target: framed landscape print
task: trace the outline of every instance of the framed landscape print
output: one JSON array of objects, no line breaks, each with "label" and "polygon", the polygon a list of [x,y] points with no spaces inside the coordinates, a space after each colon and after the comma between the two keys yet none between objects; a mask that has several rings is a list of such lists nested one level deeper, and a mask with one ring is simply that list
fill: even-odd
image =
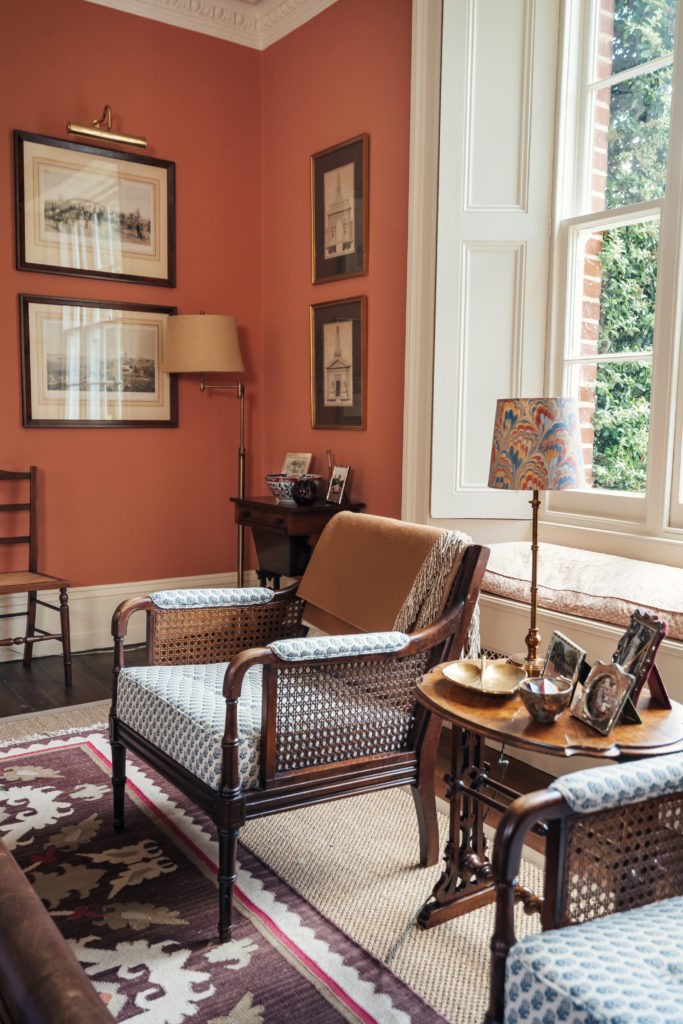
[{"label": "framed landscape print", "polygon": [[160,370],[162,349],[168,317],[176,311],[175,307],[168,307],[26,295],[20,295],[23,426],[28,427],[177,427],[177,378]]},{"label": "framed landscape print", "polygon": [[14,135],[16,239],[17,269],[168,286],[175,286],[175,165],[168,161],[16,131]]},{"label": "framed landscape print", "polygon": [[323,429],[349,429],[364,430],[366,426],[366,383],[367,347],[366,337],[367,301],[365,295],[349,299],[315,304],[310,307],[311,351],[312,427]]},{"label": "framed landscape print", "polygon": [[312,250],[312,279],[314,284],[368,273],[368,167],[369,135],[362,135],[315,154],[311,158]]}]

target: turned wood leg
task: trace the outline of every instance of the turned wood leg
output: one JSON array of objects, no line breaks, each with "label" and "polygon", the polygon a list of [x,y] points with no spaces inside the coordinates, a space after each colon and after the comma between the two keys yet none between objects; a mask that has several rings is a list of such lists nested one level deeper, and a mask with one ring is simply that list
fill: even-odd
[{"label": "turned wood leg", "polygon": [[70,638],[70,628],[68,598],[67,588],[60,588],[59,596],[60,608],[60,624],[62,639],[65,686],[66,691],[70,692],[72,688],[72,668]]},{"label": "turned wood leg", "polygon": [[113,738],[111,742],[112,756],[112,780],[113,802],[113,829],[118,832],[124,830],[125,820],[124,810],[126,775],[126,751],[125,746]]},{"label": "turned wood leg", "polygon": [[33,591],[28,593],[27,616],[27,622],[25,636],[27,639],[24,644],[23,661],[23,665],[27,668],[31,666],[33,649],[34,644],[27,640],[35,635],[35,629],[37,606],[37,593]]},{"label": "turned wood leg", "polygon": [[237,841],[239,829],[218,828],[219,858],[218,883],[219,887],[219,936],[221,941],[227,941],[230,937],[233,925],[232,919],[234,888],[236,880],[236,863]]},{"label": "turned wood leg", "polygon": [[439,856],[439,840],[434,779],[435,775],[436,754],[442,723],[437,715],[428,715],[419,744],[418,784],[411,788],[417,816],[419,833],[420,865],[424,867],[431,866],[437,863]]}]

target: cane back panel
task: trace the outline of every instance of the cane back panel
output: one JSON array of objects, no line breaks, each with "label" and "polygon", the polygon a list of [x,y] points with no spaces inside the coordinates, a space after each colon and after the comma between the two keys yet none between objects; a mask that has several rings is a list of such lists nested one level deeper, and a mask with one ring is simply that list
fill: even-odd
[{"label": "cane back panel", "polygon": [[157,609],[150,612],[149,626],[150,662],[159,665],[204,664],[228,662],[237,654],[246,649],[262,647],[275,640],[306,635],[306,629],[301,622],[303,602],[296,598],[286,602],[275,602],[254,606],[234,606],[203,608]]},{"label": "cane back panel", "polygon": [[578,817],[570,817],[566,823],[566,859],[560,888],[561,926],[611,914],[672,896],[683,895],[683,794],[671,794],[650,800]]}]

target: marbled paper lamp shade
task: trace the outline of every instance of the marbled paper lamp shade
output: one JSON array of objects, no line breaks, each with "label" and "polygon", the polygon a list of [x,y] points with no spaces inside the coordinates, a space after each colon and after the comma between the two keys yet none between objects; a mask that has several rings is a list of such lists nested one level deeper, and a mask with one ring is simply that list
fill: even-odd
[{"label": "marbled paper lamp shade", "polygon": [[575,401],[567,397],[512,398],[497,400],[488,485],[493,488],[508,490],[529,490],[533,492],[532,501],[531,623],[526,639],[527,655],[522,659],[529,674],[538,674],[542,663],[538,656],[540,636],[536,626],[539,491],[583,487],[585,480],[578,411]]}]

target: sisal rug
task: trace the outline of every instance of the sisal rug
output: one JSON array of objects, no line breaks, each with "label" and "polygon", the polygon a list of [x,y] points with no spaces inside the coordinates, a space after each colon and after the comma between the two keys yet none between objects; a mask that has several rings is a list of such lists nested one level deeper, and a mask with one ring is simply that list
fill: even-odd
[{"label": "sisal rug", "polygon": [[[0,834],[23,834],[14,850],[96,985],[102,990],[116,1019],[156,1024],[189,1020],[210,1024],[342,1020],[482,1022],[488,998],[489,943],[493,925],[492,905],[424,932],[413,921],[441,871],[416,867],[417,846],[413,802],[408,792],[393,790],[248,822],[241,834],[239,916],[232,943],[221,946],[214,941],[217,916],[212,825],[148,767],[136,762],[126,831],[121,836],[110,831],[109,746],[101,730],[85,736],[78,732],[27,743],[5,744],[0,752],[1,785],[7,788],[0,813]],[[130,962],[111,961],[128,949],[150,948],[143,980],[124,984],[120,976],[131,972]],[[287,930],[263,918],[253,890],[283,914]],[[173,995],[162,995],[170,972],[155,965],[165,963],[171,949],[187,965],[173,970]],[[18,735],[42,736],[53,720],[16,723]],[[538,891],[541,871],[527,864],[521,881]],[[289,969],[264,967],[263,956],[273,952]],[[354,987],[389,1002],[364,1005]],[[74,873],[84,880],[74,895],[63,876]],[[537,930],[537,922],[520,914],[519,931]],[[299,948],[301,929],[316,942],[314,949]],[[24,817],[33,799],[42,818]],[[327,962],[329,956],[344,975],[340,982]],[[180,984],[188,971],[201,980]],[[223,953],[236,942],[235,961]],[[74,840],[74,820],[84,843]],[[172,1016],[164,1008],[165,997],[173,1004]],[[190,899],[179,882],[190,881]],[[93,872],[101,874],[91,892]],[[91,705],[93,718],[103,709]]]}]

